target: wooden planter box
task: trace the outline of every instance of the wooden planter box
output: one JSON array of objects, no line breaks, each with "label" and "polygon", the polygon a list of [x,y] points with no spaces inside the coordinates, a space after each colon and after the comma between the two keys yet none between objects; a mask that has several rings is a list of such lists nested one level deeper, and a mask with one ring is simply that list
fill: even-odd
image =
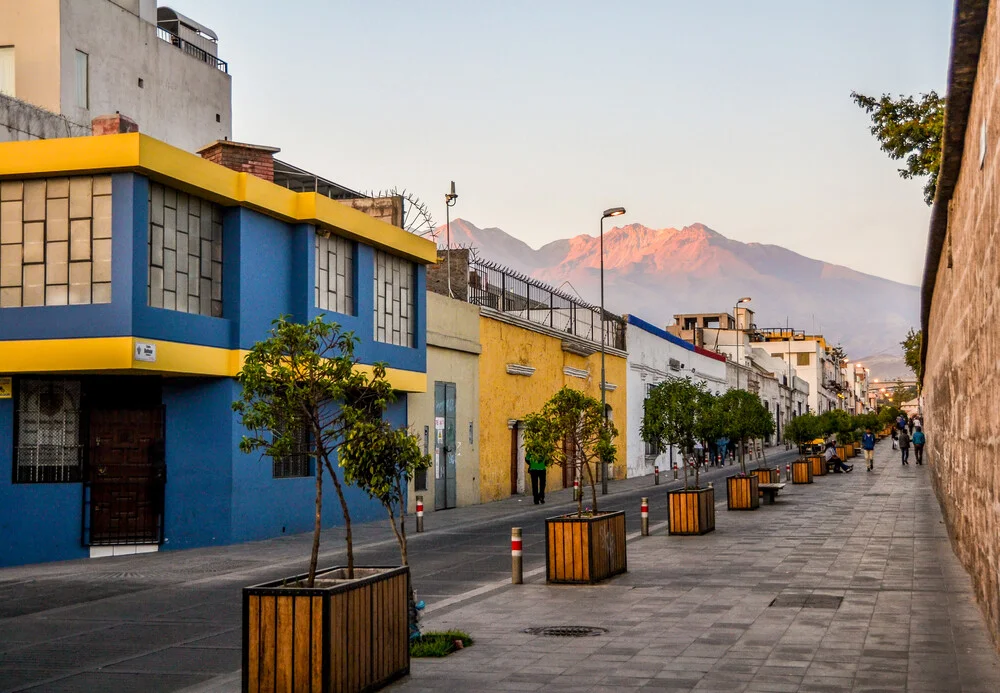
[{"label": "wooden planter box", "polygon": [[546,578],[549,583],[593,584],[627,571],[626,544],[626,524],[624,511],[600,513],[591,517],[570,515],[546,519]]},{"label": "wooden planter box", "polygon": [[811,477],[826,475],[827,471],[824,457],[821,455],[812,455],[806,458],[811,466]]},{"label": "wooden planter box", "polygon": [[669,491],[668,496],[668,505],[669,535],[701,535],[715,530],[715,507],[714,488]]},{"label": "wooden planter box", "polygon": [[376,690],[409,673],[409,567],[392,568],[355,568],[355,580],[345,580],[346,568],[332,568],[317,573],[317,586],[312,589],[282,586],[306,580],[306,574],[243,589],[243,647],[242,690],[246,693],[268,693],[282,691],[317,693],[359,693]]},{"label": "wooden planter box", "polygon": [[760,501],[759,482],[758,477],[754,475],[734,476],[727,477],[727,510],[755,510],[759,508]]},{"label": "wooden planter box", "polygon": [[[794,484],[804,484],[813,483],[813,465],[811,461],[807,460],[797,460],[792,463],[792,480]],[[825,464],[824,469],[825,472]]]},{"label": "wooden planter box", "polygon": [[749,474],[756,476],[760,484],[769,483],[780,483],[780,469],[776,467],[774,468],[759,468],[749,471]]},{"label": "wooden planter box", "polygon": [[836,445],[836,451],[837,455],[842,461],[846,461],[848,458],[848,451],[847,446],[841,445]]}]

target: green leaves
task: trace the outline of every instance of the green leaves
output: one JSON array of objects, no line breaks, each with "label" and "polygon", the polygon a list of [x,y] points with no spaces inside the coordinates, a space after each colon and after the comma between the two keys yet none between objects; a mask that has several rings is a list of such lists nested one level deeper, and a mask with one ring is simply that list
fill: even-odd
[{"label": "green leaves", "polygon": [[703,418],[710,415],[710,409],[713,398],[702,383],[695,383],[689,378],[664,381],[651,388],[644,403],[643,419],[639,434],[646,443],[655,444],[661,448],[670,445],[678,446],[685,453],[690,453],[693,449],[696,440],[700,439],[700,427],[703,423]]},{"label": "green leaves", "polygon": [[911,370],[919,381],[922,377],[920,356],[922,337],[922,331],[915,330],[911,327],[905,338],[900,344],[903,350],[905,363]]},{"label": "green leaves", "polygon": [[794,443],[799,446],[801,446],[821,436],[820,423],[817,416],[811,412],[807,412],[792,419],[785,425],[784,434],[784,438]]},{"label": "green leaves", "polygon": [[897,99],[885,93],[879,99],[854,92],[850,96],[871,118],[872,124],[869,131],[879,140],[882,149],[893,160],[906,159],[906,167],[899,170],[900,176],[907,179],[925,175],[930,176],[924,188],[925,202],[929,205],[933,203],[941,160],[942,141],[945,113],[945,101],[934,90],[917,98],[900,95]]}]

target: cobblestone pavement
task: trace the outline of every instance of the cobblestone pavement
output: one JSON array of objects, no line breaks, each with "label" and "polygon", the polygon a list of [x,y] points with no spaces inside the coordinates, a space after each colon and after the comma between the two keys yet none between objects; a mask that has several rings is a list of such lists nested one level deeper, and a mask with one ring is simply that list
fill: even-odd
[{"label": "cobblestone pavement", "polygon": [[[902,466],[885,442],[876,453],[876,472],[867,474],[861,461],[853,473],[821,476],[812,485],[787,485],[776,504],[751,512],[726,512],[724,498],[717,508],[717,531],[701,537],[670,537],[662,526],[649,537],[629,541],[628,574],[598,586],[547,586],[542,574],[425,621],[424,629],[461,628],[475,637],[475,645],[441,660],[414,660],[411,677],[392,686],[393,693],[425,691],[493,691],[502,690],[588,693],[635,691],[898,691],[963,693],[1000,691],[1000,664],[972,595],[969,579],[952,552],[926,466]],[[608,630],[603,636],[578,638],[543,637],[524,633],[525,628],[558,625],[597,626]]]}]

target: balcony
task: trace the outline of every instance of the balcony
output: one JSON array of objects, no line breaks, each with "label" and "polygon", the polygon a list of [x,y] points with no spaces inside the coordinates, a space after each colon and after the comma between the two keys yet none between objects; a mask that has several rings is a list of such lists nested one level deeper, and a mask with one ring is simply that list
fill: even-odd
[{"label": "balcony", "polygon": [[200,47],[157,25],[156,30],[159,39],[174,46],[194,58],[213,66],[222,72],[228,74],[228,64]]}]

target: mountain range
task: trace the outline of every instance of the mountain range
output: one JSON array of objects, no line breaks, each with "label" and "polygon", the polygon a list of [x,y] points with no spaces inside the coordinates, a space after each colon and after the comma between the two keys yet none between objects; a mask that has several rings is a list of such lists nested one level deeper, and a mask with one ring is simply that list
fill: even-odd
[{"label": "mountain range", "polygon": [[[637,223],[605,230],[604,239],[606,308],[616,313],[630,313],[660,326],[672,325],[674,313],[731,312],[738,297],[750,296],[758,328],[789,326],[810,334],[821,333],[833,344],[842,344],[853,361],[878,356],[874,377],[894,378],[901,359],[900,342],[910,327],[918,325],[919,287],[903,284],[795,253],[780,246],[732,240],[700,223],[680,228],[653,229]],[[595,304],[599,301],[600,242],[597,237],[585,235],[554,241],[536,249],[498,228],[480,228],[464,219],[451,221],[451,245],[476,248],[480,257],[491,260],[554,285]],[[438,228],[438,243],[445,243],[445,228]]]}]

